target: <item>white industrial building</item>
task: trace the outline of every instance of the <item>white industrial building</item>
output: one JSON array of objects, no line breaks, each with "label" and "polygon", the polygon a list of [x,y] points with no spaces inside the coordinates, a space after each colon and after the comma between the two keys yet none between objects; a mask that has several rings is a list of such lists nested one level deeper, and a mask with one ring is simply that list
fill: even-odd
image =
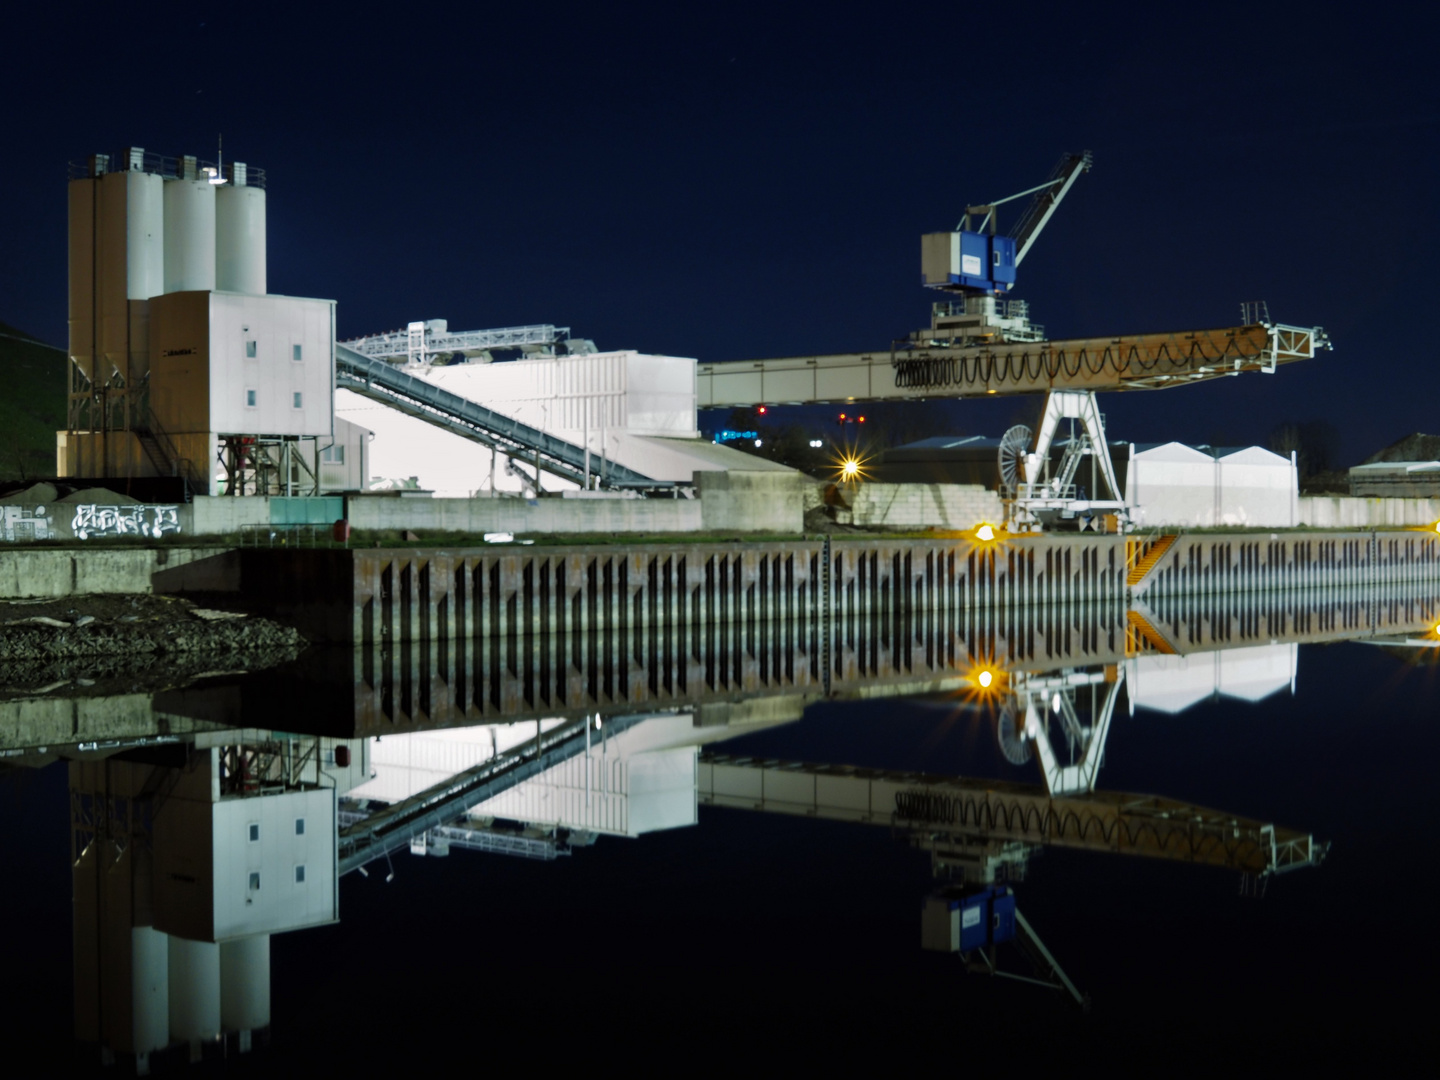
[{"label": "white industrial building", "polygon": [[1298,524],[1299,474],[1293,454],[1289,459],[1258,447],[1213,450],[1172,442],[1158,445],[1132,448],[1125,484],[1127,502],[1132,508],[1132,516],[1139,527],[1171,526],[1188,527],[1239,526],[1262,527],[1288,527]]},{"label": "white industrial building", "polygon": [[[474,820],[501,818],[536,826],[557,827],[615,836],[634,837],[658,830],[694,826],[697,822],[696,774],[698,747],[702,742],[735,734],[726,727],[697,729],[691,712],[648,716],[614,735],[601,723],[594,728],[589,749],[471,808],[467,815]],[[368,751],[372,777],[349,792],[349,797],[395,804],[536,738],[536,722],[485,725],[394,735],[374,740]],[[565,722],[555,719],[538,721],[542,732]]]},{"label": "white industrial building", "polygon": [[132,147],[118,156],[96,155],[69,185],[69,351],[72,375],[66,431],[57,433],[57,476],[109,477],[185,476],[200,493],[300,494],[314,490],[321,465],[352,461],[363,472],[363,433],[334,426],[334,301],[267,295],[266,197],[263,173],[238,162],[223,170],[189,157],[170,159]]},{"label": "white industrial building", "polygon": [[1125,679],[1132,713],[1137,708],[1172,714],[1178,714],[1203,701],[1221,696],[1255,703],[1284,690],[1294,691],[1298,660],[1298,644],[1293,641],[1237,648],[1185,655],[1144,655],[1125,660]]}]

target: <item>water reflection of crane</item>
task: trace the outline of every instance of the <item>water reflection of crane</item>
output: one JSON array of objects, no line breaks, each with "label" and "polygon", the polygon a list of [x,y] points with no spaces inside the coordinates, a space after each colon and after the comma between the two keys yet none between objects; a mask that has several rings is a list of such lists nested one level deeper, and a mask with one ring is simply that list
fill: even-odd
[{"label": "water reflection of crane", "polygon": [[[1032,960],[1040,980],[1083,1000],[1015,906],[1007,881],[1021,878],[1029,855],[1043,846],[1133,855],[1229,869],[1261,878],[1320,863],[1328,847],[1309,834],[1164,797],[1093,790],[1093,777],[1057,792],[1040,785],[703,753],[697,778],[701,804],[891,827],[915,847],[929,852],[936,876],[958,881],[926,901],[922,938],[925,948],[960,953],[972,969],[1000,974],[995,948],[1012,941]],[[1059,773],[1068,780],[1084,773]]]}]

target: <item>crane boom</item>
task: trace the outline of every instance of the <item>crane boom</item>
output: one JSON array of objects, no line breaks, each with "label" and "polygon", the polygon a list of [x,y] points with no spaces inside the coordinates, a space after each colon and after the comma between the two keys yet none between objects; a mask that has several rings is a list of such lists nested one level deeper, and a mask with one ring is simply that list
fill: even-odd
[{"label": "crane boom", "polygon": [[1020,263],[1081,173],[1090,171],[1093,157],[1089,150],[1079,154],[1066,153],[1058,162],[1046,184],[1037,189],[1025,211],[1008,233],[1016,242],[1015,263]]}]

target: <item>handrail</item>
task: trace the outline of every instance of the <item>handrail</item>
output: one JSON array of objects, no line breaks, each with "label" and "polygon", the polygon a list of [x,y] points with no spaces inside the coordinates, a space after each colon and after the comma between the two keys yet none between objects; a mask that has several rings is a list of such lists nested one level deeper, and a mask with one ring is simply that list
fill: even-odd
[{"label": "handrail", "polygon": [[154,440],[165,459],[165,464],[175,471],[171,474],[182,476],[194,492],[208,492],[208,488],[191,459],[181,457],[173,442],[154,414],[153,410],[148,410],[147,423],[143,426],[137,425],[133,427],[137,434]]}]

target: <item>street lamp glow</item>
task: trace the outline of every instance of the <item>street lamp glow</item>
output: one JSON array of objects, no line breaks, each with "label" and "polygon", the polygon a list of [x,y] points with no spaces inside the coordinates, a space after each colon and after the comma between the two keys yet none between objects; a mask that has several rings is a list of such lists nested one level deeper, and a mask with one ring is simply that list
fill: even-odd
[{"label": "street lamp glow", "polygon": [[992,685],[994,677],[992,672],[988,670],[982,670],[977,677],[978,682],[981,687],[987,689]]},{"label": "street lamp glow", "polygon": [[859,462],[854,458],[846,458],[841,465],[841,475],[842,479],[848,481],[853,480],[858,476],[860,469]]},{"label": "street lamp glow", "polygon": [[993,527],[987,523],[983,523],[977,530],[976,535],[977,539],[983,542],[992,542],[995,538]]}]

